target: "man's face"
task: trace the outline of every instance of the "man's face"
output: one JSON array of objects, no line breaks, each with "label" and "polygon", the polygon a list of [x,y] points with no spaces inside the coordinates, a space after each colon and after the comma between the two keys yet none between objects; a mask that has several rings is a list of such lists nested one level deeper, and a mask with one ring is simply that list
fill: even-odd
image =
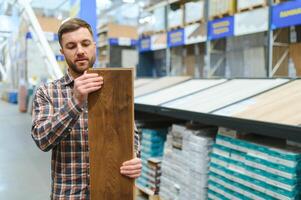
[{"label": "man's face", "polygon": [[62,47],[61,52],[65,57],[67,63],[72,74],[77,75],[77,76],[83,74],[86,70],[94,65],[96,57],[96,46],[93,40],[93,38],[91,34],[88,29],[84,28],[80,28],[77,30],[72,32],[64,33],[62,36],[62,41],[61,39]]}]

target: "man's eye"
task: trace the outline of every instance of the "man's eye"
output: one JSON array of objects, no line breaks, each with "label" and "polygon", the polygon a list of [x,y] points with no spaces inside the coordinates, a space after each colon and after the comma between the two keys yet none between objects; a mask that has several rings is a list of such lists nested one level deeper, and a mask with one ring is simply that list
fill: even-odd
[{"label": "man's eye", "polygon": [[90,42],[84,42],[82,45],[86,47],[90,45]]},{"label": "man's eye", "polygon": [[74,49],[75,47],[75,45],[67,45],[66,47],[69,49]]}]

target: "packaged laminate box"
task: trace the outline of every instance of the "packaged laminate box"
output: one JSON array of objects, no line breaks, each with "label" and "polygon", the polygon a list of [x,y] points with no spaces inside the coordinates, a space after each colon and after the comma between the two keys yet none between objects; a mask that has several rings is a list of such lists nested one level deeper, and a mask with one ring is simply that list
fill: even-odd
[{"label": "packaged laminate box", "polygon": [[183,9],[180,8],[175,10],[170,10],[168,13],[168,28],[182,27],[183,25]]},{"label": "packaged laminate box", "polygon": [[230,15],[234,14],[235,9],[236,5],[236,1],[234,0],[210,0],[209,13],[209,15],[212,19],[212,17],[221,16],[226,14]]},{"label": "packaged laminate box", "polygon": [[[284,143],[278,140],[250,135],[240,139],[219,134],[216,139],[216,144],[214,144],[211,156],[209,183],[209,196],[214,196],[223,194],[219,192],[231,191],[235,198],[241,198],[242,194],[244,199],[292,199],[296,200],[301,198],[301,152],[300,148],[288,146]],[[220,184],[221,188],[216,188],[216,184]]]},{"label": "packaged laminate box", "polygon": [[195,1],[189,2],[185,4],[185,24],[187,24],[193,22],[199,21],[204,19],[204,9],[205,1],[203,0],[199,0],[201,1]]},{"label": "packaged laminate box", "polygon": [[165,29],[165,8],[166,7],[162,6],[157,8],[154,10],[153,18],[154,16],[153,30],[156,32],[160,31],[164,31]]},{"label": "packaged laminate box", "polygon": [[237,0],[237,9],[238,11],[250,8],[257,6],[261,6],[261,5],[263,6],[267,4],[267,0]]},{"label": "packaged laminate box", "polygon": [[159,192],[159,188],[161,171],[161,161],[163,153],[163,149],[164,143],[166,139],[167,129],[144,129],[146,128],[142,129],[141,150],[141,154],[142,164],[143,166],[141,176],[137,179],[136,184],[145,188],[149,189],[154,192],[155,195]]},{"label": "packaged laminate box", "polygon": [[[215,136],[216,129],[208,128],[203,128],[192,130],[183,126],[173,125],[166,142],[162,164],[162,172],[160,190],[160,196],[164,199],[207,199],[207,188],[209,165],[210,158],[209,155],[212,149],[214,134]],[[182,138],[182,144],[180,149],[178,145],[174,145],[174,138],[177,142],[179,138]]]}]

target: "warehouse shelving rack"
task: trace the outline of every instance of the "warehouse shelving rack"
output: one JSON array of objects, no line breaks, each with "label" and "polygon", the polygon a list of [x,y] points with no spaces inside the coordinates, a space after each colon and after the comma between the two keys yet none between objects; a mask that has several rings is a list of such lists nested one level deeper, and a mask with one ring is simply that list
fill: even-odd
[{"label": "warehouse shelving rack", "polygon": [[49,73],[52,78],[55,79],[59,78],[63,76],[63,72],[61,71],[60,67],[55,59],[55,56],[43,32],[35,14],[29,2],[25,0],[17,0],[13,1],[9,1],[9,3],[13,4],[17,4],[18,9],[19,7],[20,14],[28,23],[30,27],[29,28],[31,31],[36,37],[35,36],[36,41],[38,44],[43,55],[43,57]]},{"label": "warehouse shelving rack", "polygon": [[136,120],[144,120],[145,118],[149,119],[151,118],[156,119],[159,117],[163,120],[168,120],[172,121],[176,120],[191,121],[198,122],[204,124],[221,127],[226,127],[235,130],[237,130],[248,133],[254,133],[262,135],[284,139],[301,142],[301,127],[272,123],[263,122],[238,118],[229,117],[225,116],[221,116],[208,113],[201,113],[162,107],[140,104],[135,104],[135,110]]},{"label": "warehouse shelving rack", "polygon": [[[277,29],[271,30],[272,11],[272,7],[276,4],[286,2],[284,1],[267,0],[266,3],[259,6],[253,7],[255,8],[245,10],[245,12],[239,12],[234,14],[246,13],[250,11],[254,11],[260,8],[268,8],[269,12],[269,22],[268,29],[264,31],[260,31],[265,35],[264,53],[265,58],[265,73],[259,77],[287,77],[291,75],[285,71],[289,64],[290,54],[289,50],[290,36],[290,28]],[[209,39],[205,41],[194,44],[194,46],[199,46],[203,45],[205,48],[203,72],[199,73],[200,69],[196,69],[195,72],[194,77],[214,77],[217,70],[221,70],[219,66],[225,66],[225,51],[226,41],[228,37],[213,40]],[[165,70],[166,68],[166,75],[175,75],[171,74],[172,68],[171,64],[172,56],[171,48],[167,46],[165,55],[166,63]],[[169,4],[174,3],[183,4],[187,2],[187,1],[162,1],[157,4],[166,7],[166,12],[167,12],[165,16],[167,16],[169,11]],[[205,0],[205,4],[204,15],[205,13],[204,21],[209,23],[210,19],[208,11],[210,7],[210,0]],[[175,48],[182,48],[182,55],[184,58],[187,54],[187,45],[183,44],[182,46]],[[223,74],[218,76],[223,77],[228,77],[232,78],[233,76],[227,74],[225,68]],[[168,34],[168,21],[166,18],[165,31]],[[214,53],[217,58],[219,54],[221,56],[213,62],[212,57]],[[152,8],[156,7],[156,5],[152,5],[148,10]],[[250,33],[247,35],[253,34],[257,34],[255,33]],[[235,35],[231,37],[240,37]],[[141,53],[140,56],[144,56]],[[138,66],[141,68],[144,66]],[[161,3],[165,2],[165,4]]]},{"label": "warehouse shelving rack", "polygon": [[101,67],[115,67],[119,66],[124,67],[135,67],[136,63],[134,66],[123,66],[122,59],[122,51],[126,50],[136,52],[136,45],[138,37],[136,27],[121,25],[116,24],[112,23],[110,23],[99,26],[97,31],[98,39],[97,46],[98,56],[98,60]]},{"label": "warehouse shelving rack", "polygon": [[[301,124],[293,123],[282,123],[278,121],[270,121],[258,120],[255,118],[244,118],[233,115],[223,115],[216,112],[235,105],[243,104],[248,101],[252,104],[254,103],[253,98],[261,97],[262,94],[268,96],[276,90],[280,89],[284,89],[296,83],[300,85],[300,79],[287,79],[287,81],[271,87],[269,89],[254,93],[250,96],[246,96],[232,103],[224,103],[224,105],[206,112],[195,109],[184,109],[179,106],[169,106],[165,103],[157,105],[153,105],[136,100],[135,107],[135,119],[143,124],[148,124],[162,122],[169,123],[169,125],[178,122],[195,122],[208,125],[220,127],[224,127],[239,131],[243,133],[251,133],[298,142],[301,142]],[[229,81],[237,79],[229,79],[229,80],[200,91],[203,93],[224,85],[229,83]],[[298,108],[294,111],[290,112],[290,116],[293,117],[298,114]],[[167,89],[163,88],[151,93],[155,94],[156,93],[161,94],[160,91]],[[189,98],[190,95],[184,95],[181,99]],[[273,110],[274,115],[278,115],[277,110]],[[296,98],[300,99],[300,93],[298,93]],[[174,102],[178,100],[179,98],[169,101]],[[284,105],[288,108],[294,105]],[[272,80],[280,80],[277,78],[272,78]],[[244,80],[254,80],[252,79],[241,79]],[[142,97],[140,96],[135,98],[138,99]],[[265,78],[257,80],[266,80]],[[182,82],[177,84],[182,84],[186,82]],[[176,86],[172,85],[171,87]]]}]

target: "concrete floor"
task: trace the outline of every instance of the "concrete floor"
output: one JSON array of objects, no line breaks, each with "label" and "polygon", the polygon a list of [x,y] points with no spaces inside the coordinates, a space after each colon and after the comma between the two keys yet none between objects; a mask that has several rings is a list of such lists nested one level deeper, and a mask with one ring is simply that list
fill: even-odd
[{"label": "concrete floor", "polygon": [[31,126],[31,116],[26,113],[20,113],[18,110],[18,106],[4,102],[0,100],[0,199],[13,200],[27,199],[30,200],[45,200],[49,199],[50,191],[50,152],[45,153],[39,150],[32,139],[30,134]]}]

